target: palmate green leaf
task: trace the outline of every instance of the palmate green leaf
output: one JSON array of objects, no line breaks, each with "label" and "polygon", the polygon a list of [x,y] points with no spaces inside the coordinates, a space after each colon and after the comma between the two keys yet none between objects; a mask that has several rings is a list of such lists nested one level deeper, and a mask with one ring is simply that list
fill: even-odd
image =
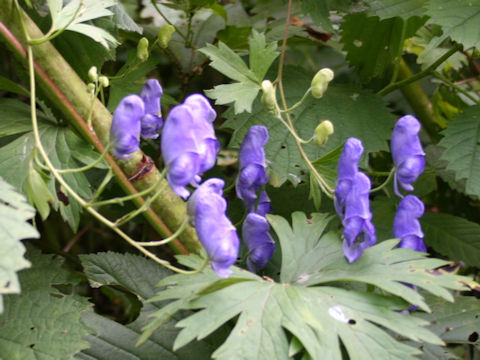
[{"label": "palmate green leaf", "polygon": [[71,283],[67,280],[69,274],[61,268],[61,261],[50,255],[41,255],[39,251],[31,249],[28,255],[33,265],[31,269],[21,272],[19,276],[22,287],[22,295],[10,295],[5,297],[5,311],[0,317],[0,360],[18,359],[27,360],[43,360],[72,359],[76,353],[88,347],[88,343],[83,338],[88,334],[88,329],[80,320],[81,314],[88,311],[92,306],[87,299],[74,295],[65,295],[56,290],[52,285]]},{"label": "palmate green leaf", "polygon": [[[26,194],[27,188],[27,178],[32,154],[35,142],[32,132],[28,132],[0,149],[0,172],[6,181],[14,185],[17,190]],[[42,143],[45,148],[52,163],[58,168],[74,168],[79,166],[72,156],[72,149],[77,148],[79,144],[84,144],[84,141],[67,128],[60,127],[50,122],[41,122],[39,125],[39,132]],[[69,203],[65,204],[57,198],[57,189],[55,189],[53,179],[48,184],[51,192],[55,200],[53,206],[55,209],[59,209],[64,220],[67,221],[71,228],[76,231],[80,218],[81,207],[75,199],[70,199]],[[66,180],[79,194],[85,198],[90,198],[92,194],[89,182],[83,173],[73,173],[63,175]]]},{"label": "palmate green leaf", "polygon": [[[468,278],[447,273],[435,268],[446,263],[442,260],[426,259],[424,255],[408,249],[392,249],[398,241],[387,241],[368,249],[360,260],[349,265],[343,256],[341,241],[334,232],[324,232],[328,222],[328,214],[314,214],[309,219],[302,213],[294,213],[292,217],[292,228],[281,216],[269,215],[268,218],[279,239],[283,258],[280,284],[267,278],[263,279],[242,269],[232,267],[233,273],[228,279],[219,279],[210,268],[192,275],[175,275],[162,280],[159,285],[165,288],[151,300],[159,301],[172,300],[154,315],[153,323],[165,321],[179,310],[194,309],[199,310],[176,325],[182,329],[175,341],[174,349],[178,349],[195,339],[201,340],[230,319],[236,319],[234,327],[227,339],[212,355],[217,359],[289,359],[289,345],[288,334],[293,334],[312,359],[342,359],[341,342],[348,353],[349,359],[414,359],[421,351],[397,341],[387,330],[394,332],[404,339],[441,345],[443,341],[425,327],[429,323],[414,316],[398,312],[412,303],[428,308],[421,295],[399,282],[404,281],[418,285],[435,294],[451,299],[451,295],[445,288],[466,289],[477,285]],[[358,290],[347,290],[330,286],[310,286],[319,283],[330,284],[345,280],[372,284],[398,296],[382,295]],[[198,269],[202,267],[202,260],[194,256],[178,258],[183,265]]]},{"label": "palmate green leaf", "polygon": [[436,24],[441,26],[443,31],[442,39],[449,37],[453,40],[463,45],[466,50],[472,47],[480,48],[480,1],[476,0],[458,0],[454,1],[446,0],[434,0],[427,3],[426,7],[427,9],[426,13],[430,18],[427,24]]},{"label": "palmate green leaf", "polygon": [[[378,17],[369,17],[364,13],[358,13],[345,16],[345,20],[341,27],[342,31],[342,42],[347,53],[347,59],[352,66],[356,67],[363,82],[365,82],[375,77],[380,77],[392,66],[395,59],[400,54],[403,47],[403,40],[414,35],[417,30],[424,24],[425,20],[418,17],[412,17],[405,21],[399,17],[389,18],[381,21]],[[401,38],[404,30],[404,39]]]},{"label": "palmate green leaf", "polygon": [[[426,311],[430,311],[421,294],[399,283],[404,282],[413,284],[449,301],[453,300],[452,295],[444,288],[455,289],[463,289],[467,286],[475,288],[479,285],[465,277],[460,277],[435,269],[448,263],[444,260],[427,258],[421,253],[408,249],[394,249],[399,240],[388,240],[367,249],[359,260],[349,265],[343,254],[340,240],[336,234],[331,232],[324,234],[320,231],[315,231],[314,227],[326,226],[325,219],[318,215],[308,219],[303,213],[297,212],[292,214],[292,229],[284,218],[273,215],[268,215],[269,221],[278,236],[282,250],[282,265],[281,280],[306,285],[313,285],[329,283],[335,281],[351,281],[372,284],[404,299],[410,303],[419,306]],[[309,235],[303,241],[309,241],[311,248],[304,251],[300,244],[300,250],[293,250],[303,237],[302,232]],[[297,259],[295,266],[291,266],[292,258]]]},{"label": "palmate green leaf", "polygon": [[476,105],[465,109],[463,113],[456,116],[455,120],[449,124],[448,128],[443,132],[444,138],[439,142],[439,146],[446,148],[440,159],[448,162],[446,169],[455,171],[456,175],[454,180],[459,180],[466,179],[465,193],[469,195],[480,196],[480,126],[479,117],[480,105]]},{"label": "palmate green leaf", "polygon": [[130,292],[136,294],[143,305],[140,315],[135,321],[127,325],[122,325],[102,316],[91,313],[84,314],[82,320],[96,333],[85,338],[90,344],[90,348],[84,350],[76,356],[80,359],[93,360],[128,360],[135,359],[150,360],[163,359],[168,360],[172,359],[193,360],[209,358],[215,347],[215,339],[192,344],[176,352],[172,352],[173,342],[179,331],[174,326],[179,316],[162,325],[159,331],[154,334],[140,346],[135,346],[143,329],[151,320],[150,316],[159,310],[162,302],[145,303],[145,301],[155,295],[156,285],[160,280],[172,274],[170,270],[166,269],[152,261],[137,255],[108,252],[89,255],[80,255],[81,262],[92,287],[98,287],[106,285],[120,286]]},{"label": "palmate green leaf", "polygon": [[453,260],[462,261],[471,266],[478,266],[480,263],[480,225],[462,218],[448,214],[428,212],[420,219],[425,236],[424,240],[427,245],[432,247],[437,252]]},{"label": "palmate green leaf", "polygon": [[0,177],[0,232],[1,236],[0,247],[0,313],[3,313],[3,306],[2,295],[9,294],[16,294],[20,293],[20,284],[17,275],[18,271],[29,267],[30,263],[22,256],[25,252],[25,248],[20,240],[31,238],[39,238],[37,230],[26,221],[35,216],[35,210],[28,204],[23,196],[15,191],[14,188]]},{"label": "palmate green leaf", "polygon": [[367,14],[372,15],[370,16],[376,15],[382,20],[394,17],[400,17],[405,20],[407,20],[411,17],[415,16],[422,17],[425,15],[425,11],[424,6],[427,0],[366,0],[366,3],[371,7],[367,10]]},{"label": "palmate green leaf", "polygon": [[231,79],[237,81],[236,83],[219,85],[210,90],[206,91],[207,95],[216,100],[216,104],[224,105],[233,102],[234,104],[235,113],[251,112],[252,104],[257,95],[265,75],[273,62],[279,54],[277,50],[277,45],[273,42],[267,45],[264,34],[258,32],[253,29],[249,42],[249,68],[239,55],[222,42],[219,42],[218,47],[209,44],[205,47],[198,50],[210,58],[212,67]]},{"label": "palmate green leaf", "polygon": [[479,345],[480,323],[480,302],[475,296],[455,296],[455,303],[450,303],[438,298],[432,298],[430,302],[433,312],[429,314],[425,313],[419,314],[419,316],[430,322],[429,329],[440,337],[446,344],[462,344],[469,343]]},{"label": "palmate green leaf", "polygon": [[110,44],[114,45],[118,44],[117,40],[108,32],[97,26],[86,24],[84,22],[107,16],[112,16],[114,13],[106,8],[116,5],[116,0],[72,0],[62,7],[62,1],[56,0],[48,0],[52,21],[51,32],[57,31],[68,30],[80,33],[89,37],[102,44],[105,48],[109,48]]},{"label": "palmate green leaf", "polygon": [[[30,108],[19,100],[7,98],[0,98],[0,137],[22,133],[30,131],[32,127],[31,125]],[[39,114],[39,121],[45,120],[47,119]]]},{"label": "palmate green leaf", "polygon": [[[334,134],[330,135],[327,144],[321,148],[312,143],[303,146],[310,159],[315,160],[338,148],[350,137],[356,137],[362,140],[365,147],[365,155],[382,150],[388,150],[387,141],[390,137],[394,118],[382,100],[371,92],[352,85],[341,85],[331,84],[324,96],[320,99],[309,98],[297,109],[292,112],[292,116],[295,128],[300,136],[305,139],[310,139],[320,120],[329,120],[333,123],[335,130]],[[284,125],[262,106],[258,98],[254,103],[252,113],[235,114],[230,108],[225,115],[227,119],[223,126],[234,129],[234,133],[229,146],[238,148],[248,130],[252,125],[263,125],[268,128],[270,136],[265,148],[271,172],[272,185],[281,186],[287,179],[296,185],[302,180],[308,182],[308,171],[298,150],[294,139]],[[309,88],[313,75],[297,67],[287,67],[283,78],[287,102],[290,107],[301,99],[305,91]],[[328,171],[327,178],[333,175]]]}]

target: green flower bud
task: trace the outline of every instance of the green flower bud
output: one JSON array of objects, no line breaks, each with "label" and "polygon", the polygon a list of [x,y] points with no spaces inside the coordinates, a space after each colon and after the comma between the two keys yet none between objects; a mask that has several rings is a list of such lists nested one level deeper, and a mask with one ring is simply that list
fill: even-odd
[{"label": "green flower bud", "polygon": [[93,95],[95,91],[95,84],[93,83],[89,83],[87,86],[87,92]]},{"label": "green flower bud", "polygon": [[148,59],[149,55],[148,46],[149,48],[149,42],[147,38],[146,37],[142,37],[139,41],[137,47],[137,59],[141,61],[139,62],[144,62]]},{"label": "green flower bud", "polygon": [[170,41],[174,32],[175,32],[175,28],[173,25],[167,24],[166,24],[159,30],[158,37],[158,43],[160,47],[164,49],[167,48]]},{"label": "green flower bud", "polygon": [[100,76],[99,79],[100,84],[105,88],[109,86],[109,81],[108,77],[104,76]]},{"label": "green flower bud", "polygon": [[315,143],[320,147],[326,144],[329,135],[333,134],[334,130],[333,124],[328,120],[325,120],[320,123],[316,128],[314,132],[314,135]]},{"label": "green flower bud", "polygon": [[98,80],[98,75],[97,68],[96,66],[92,66],[89,70],[88,73],[88,77],[90,81],[95,82]]},{"label": "green flower bud", "polygon": [[275,89],[272,84],[269,80],[264,80],[262,83],[261,87],[262,87],[263,94],[261,98],[262,103],[267,109],[271,110],[275,109],[276,103],[276,93]]},{"label": "green flower bud", "polygon": [[322,68],[324,69],[319,70],[312,80],[311,84],[312,92],[312,96],[316,98],[321,98],[327,90],[329,82],[333,79],[334,75],[333,71],[331,69],[327,68]]}]

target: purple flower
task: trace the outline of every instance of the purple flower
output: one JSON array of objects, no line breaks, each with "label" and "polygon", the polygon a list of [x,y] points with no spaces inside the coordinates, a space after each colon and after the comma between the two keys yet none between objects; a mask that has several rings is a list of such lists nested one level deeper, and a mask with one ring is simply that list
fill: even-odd
[{"label": "purple flower", "polygon": [[401,239],[399,246],[401,248],[410,248],[417,251],[426,252],[427,250],[423,240],[424,235],[422,231],[420,223],[418,219],[424,214],[424,204],[419,198],[413,195],[407,195],[401,200],[394,218],[393,231],[394,237]]},{"label": "purple flower", "polygon": [[335,208],[339,216],[343,218],[345,210],[345,204],[346,198],[352,187],[353,178],[358,172],[358,163],[362,155],[364,149],[361,141],[358,139],[352,137],[352,138],[347,139],[338,163],[338,174],[337,183],[335,191],[335,198],[334,202]]},{"label": "purple flower", "polygon": [[351,180],[351,187],[345,199],[345,215],[343,219],[344,231],[344,235],[343,250],[346,258],[351,263],[357,260],[362,254],[364,250],[372,245],[376,242],[375,230],[371,221],[372,215],[369,208],[369,195],[371,184],[369,179],[363,172],[357,172]]},{"label": "purple flower", "polygon": [[217,178],[212,178],[207,180],[198,187],[188,201],[188,214],[193,220],[199,239],[210,257],[213,270],[221,277],[228,277],[232,271],[228,268],[235,263],[237,259],[239,247],[239,239],[235,228],[231,223],[225,213],[227,205],[226,201],[222,196],[224,181]]},{"label": "purple flower", "polygon": [[247,266],[250,271],[255,272],[265,267],[272,256],[275,249],[275,243],[269,232],[269,225],[267,220],[265,217],[255,213],[249,213],[246,218],[243,224],[242,231],[243,240],[248,248]]},{"label": "purple flower", "polygon": [[150,138],[155,139],[159,136],[158,132],[161,128],[163,124],[163,120],[161,116],[161,109],[160,100],[163,93],[163,89],[157,79],[148,79],[142,89],[140,94],[145,106],[145,113],[141,121],[141,136],[145,139]]},{"label": "purple flower", "polygon": [[412,183],[416,181],[419,175],[423,172],[425,165],[425,156],[418,136],[421,126],[417,119],[413,116],[407,115],[398,120],[393,131],[391,141],[391,152],[396,169],[395,180],[395,192],[399,195],[397,180],[403,188],[408,191],[413,191]]},{"label": "purple flower", "polygon": [[264,216],[271,211],[271,202],[269,197],[265,190],[260,193],[260,194],[257,206],[255,213]]},{"label": "purple flower", "polygon": [[241,145],[239,153],[239,161],[240,173],[236,183],[236,189],[237,197],[243,200],[248,212],[254,211],[255,205],[255,201],[257,198],[257,192],[261,186],[266,184],[268,180],[266,173],[266,161],[264,147],[269,138],[268,129],[264,126],[252,126],[248,131]]},{"label": "purple flower", "polygon": [[113,151],[115,156],[121,159],[127,159],[129,154],[136,152],[139,148],[141,125],[141,119],[144,114],[144,104],[141,98],[136,95],[128,95],[121,100],[114,112],[110,132],[110,137],[113,144]]},{"label": "purple flower", "polygon": [[212,122],[215,117],[215,112],[210,106],[208,102],[202,95],[195,94],[188,97],[183,104],[175,106],[170,112],[166,120],[163,131],[161,141],[162,154],[168,170],[167,179],[173,191],[178,195],[184,198],[188,197],[190,193],[185,187],[189,184],[197,185],[201,179],[200,174],[209,169],[215,164],[215,157],[219,147],[218,141],[216,140]]}]

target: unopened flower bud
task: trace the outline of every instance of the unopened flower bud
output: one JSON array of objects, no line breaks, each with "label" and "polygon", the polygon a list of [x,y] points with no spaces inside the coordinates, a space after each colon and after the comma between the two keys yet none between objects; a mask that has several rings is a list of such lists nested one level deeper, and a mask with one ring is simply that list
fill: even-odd
[{"label": "unopened flower bud", "polygon": [[139,41],[137,47],[137,57],[141,62],[145,62],[148,59],[149,55],[148,46],[149,48],[149,42],[147,38],[146,37],[142,37]]},{"label": "unopened flower bud", "polygon": [[329,135],[333,134],[334,130],[333,124],[328,120],[325,120],[320,123],[314,131],[315,143],[320,147],[326,144]]},{"label": "unopened flower bud", "polygon": [[95,91],[95,84],[93,83],[89,83],[87,86],[87,92],[93,95]]},{"label": "unopened flower bud", "polygon": [[164,49],[167,48],[170,41],[174,32],[175,32],[175,28],[173,25],[167,24],[166,24],[159,30],[158,37],[158,43],[160,47]]},{"label": "unopened flower bud", "polygon": [[109,81],[108,77],[104,76],[100,76],[99,79],[100,84],[105,88],[109,86]]},{"label": "unopened flower bud", "polygon": [[89,69],[88,73],[88,77],[90,81],[94,82],[98,80],[98,76],[97,67],[95,66],[93,66]]},{"label": "unopened flower bud", "polygon": [[324,69],[319,70],[312,80],[311,84],[312,92],[312,96],[315,98],[321,98],[327,90],[329,82],[333,79],[334,75],[333,71],[331,69],[327,68],[322,68]]},{"label": "unopened flower bud", "polygon": [[262,103],[265,107],[266,108],[270,110],[274,109],[276,104],[276,97],[275,90],[272,84],[269,80],[264,80],[262,83],[262,88],[263,94],[261,98]]}]

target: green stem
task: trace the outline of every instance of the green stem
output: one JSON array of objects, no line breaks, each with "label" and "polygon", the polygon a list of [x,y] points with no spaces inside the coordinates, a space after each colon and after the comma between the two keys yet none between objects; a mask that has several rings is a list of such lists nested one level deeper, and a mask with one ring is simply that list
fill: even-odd
[{"label": "green stem", "polygon": [[92,201],[98,198],[103,192],[105,188],[110,181],[113,177],[114,176],[113,172],[111,168],[110,167],[102,182],[93,196],[91,201]]},{"label": "green stem", "polygon": [[[388,174],[388,176],[386,180],[382,184],[377,187],[370,190],[370,193],[376,192],[381,190],[385,188],[389,183],[393,177],[393,176],[395,172],[395,168],[393,168]],[[384,174],[383,176],[385,176]]]},{"label": "green stem", "polygon": [[139,245],[144,246],[159,246],[167,244],[171,241],[173,240],[182,233],[189,221],[189,216],[187,215],[184,221],[178,229],[170,237],[158,241],[142,242],[137,242]]},{"label": "green stem", "polygon": [[102,201],[91,203],[87,203],[86,207],[97,207],[114,204],[122,204],[126,201],[134,200],[138,197],[139,197],[147,195],[157,187],[163,180],[165,171],[163,171],[157,183],[156,183],[152,186],[138,193],[122,197],[119,197]]},{"label": "green stem", "polygon": [[462,48],[462,44],[455,44],[453,47],[438,59],[434,63],[424,70],[410,77],[394,83],[387,86],[378,92],[377,94],[382,97],[393,91],[403,87],[429,75],[441,64],[456,52]]},{"label": "green stem", "polygon": [[480,100],[479,100],[474,97],[467,91],[454,83],[439,73],[437,72],[433,72],[433,76],[438,79],[455,89],[467,97],[475,103],[480,105]]},{"label": "green stem", "polygon": [[291,107],[287,109],[283,110],[280,110],[281,113],[288,113],[296,109],[300,106],[301,106],[308,96],[310,94],[311,88],[309,88],[305,93],[301,99],[295,104]]},{"label": "green stem", "polygon": [[60,169],[57,171],[61,174],[83,172],[92,168],[99,164],[100,162],[104,160],[110,149],[112,145],[111,146],[111,143],[106,146],[106,147],[103,153],[93,162],[85,166],[77,168],[64,169]]},{"label": "green stem", "polygon": [[[104,147],[102,143],[108,144],[112,116],[102,103],[96,98],[92,118],[92,124],[95,132],[90,130],[85,121],[87,117],[91,99],[87,91],[87,86],[58,52],[50,42],[35,46],[34,52],[36,61],[34,64],[38,85],[42,88],[42,92],[55,106],[60,113],[76,128],[80,135],[94,146],[99,153],[103,153]],[[27,41],[24,37],[21,24],[24,18],[25,26],[32,37],[41,38],[42,33],[29,17],[23,11],[21,17],[14,11],[12,0],[0,0],[0,39],[4,41],[15,57],[28,69],[27,55],[23,45],[27,46]],[[172,233],[169,228],[178,228],[186,216],[186,204],[168,188],[164,192],[144,215],[156,231],[163,237],[169,237]],[[133,194],[149,187],[156,182],[160,172],[154,167],[141,179],[132,184],[128,179],[135,174],[142,168],[145,155],[139,150],[127,161],[115,160],[109,153],[105,159],[111,167],[120,185],[127,194]],[[202,247],[192,226],[188,226],[179,238],[181,241],[174,241],[169,244],[176,253],[200,252]],[[138,208],[146,202],[143,198],[138,198],[133,201]]]}]

